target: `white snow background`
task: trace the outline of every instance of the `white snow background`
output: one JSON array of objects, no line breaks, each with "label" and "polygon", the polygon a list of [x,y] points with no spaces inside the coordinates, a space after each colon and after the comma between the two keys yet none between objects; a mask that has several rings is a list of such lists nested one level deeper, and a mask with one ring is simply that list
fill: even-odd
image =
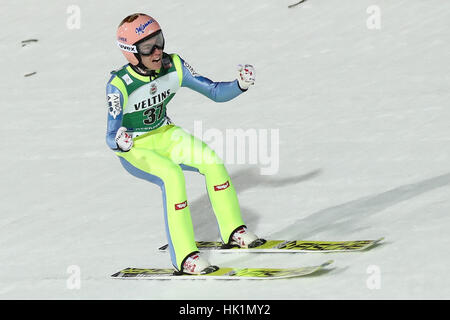
[{"label": "white snow background", "polygon": [[[450,237],[450,90],[450,2],[434,0],[339,0],[309,0],[293,8],[287,8],[296,0],[268,1],[81,1],[22,1],[2,0],[0,54],[2,77],[0,84],[1,103],[0,214],[0,299],[449,299],[450,278],[448,274]],[[314,265],[334,258],[334,267],[315,276],[274,281],[119,281],[108,277],[124,267],[171,267],[169,255],[156,250],[166,242],[160,188],[128,174],[105,143],[106,115],[105,85],[111,71],[127,63],[115,44],[116,27],[123,18],[132,12],[145,12],[155,17],[163,27],[167,53],[179,53],[199,73],[216,81],[233,81],[238,63],[252,63],[256,69],[256,83],[248,92],[227,103],[218,104],[187,88],[181,89],[169,105],[169,115],[175,123],[192,132],[196,121],[202,121],[203,130],[214,129],[279,129],[279,170],[276,175],[261,175],[259,164],[227,164],[238,194],[246,224],[260,236],[273,239],[346,240],[386,238],[384,243],[367,252],[326,254],[229,254],[207,253],[208,260],[221,266],[248,267],[290,267]],[[186,172],[188,199],[198,240],[217,240],[218,231],[201,174]],[[367,24],[373,4],[380,10],[380,29],[369,29]],[[80,9],[80,29],[68,28],[72,4]],[[70,289],[70,266],[80,267],[80,288]],[[376,287],[370,285],[375,269],[379,281]],[[22,47],[22,40],[39,39]]]}]

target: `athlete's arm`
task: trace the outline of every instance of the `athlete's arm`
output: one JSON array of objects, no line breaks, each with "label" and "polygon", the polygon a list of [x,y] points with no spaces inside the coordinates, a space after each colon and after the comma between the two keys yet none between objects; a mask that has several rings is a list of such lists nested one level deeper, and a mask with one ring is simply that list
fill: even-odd
[{"label": "athlete's arm", "polygon": [[115,86],[111,82],[115,75],[114,75],[107,84],[106,91],[107,104],[108,108],[107,125],[106,140],[107,144],[111,149],[119,151],[118,146],[116,142],[116,136],[117,132],[121,126],[123,115],[123,105],[124,101],[122,92]]},{"label": "athlete's arm", "polygon": [[190,65],[188,64],[180,57],[182,69],[182,79],[181,86],[189,88],[200,93],[216,102],[225,102],[230,100],[241,94],[241,93],[247,91],[240,88],[237,80],[229,82],[215,82],[196,73]]}]

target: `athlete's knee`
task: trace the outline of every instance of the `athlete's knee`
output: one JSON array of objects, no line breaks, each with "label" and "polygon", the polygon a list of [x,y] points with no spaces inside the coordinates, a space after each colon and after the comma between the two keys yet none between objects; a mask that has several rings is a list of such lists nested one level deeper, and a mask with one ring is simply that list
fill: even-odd
[{"label": "athlete's knee", "polygon": [[224,163],[223,160],[218,156],[216,152],[208,147],[203,150],[203,154],[202,161],[205,165],[222,165],[223,167]]},{"label": "athlete's knee", "polygon": [[217,174],[227,174],[227,170],[223,162],[219,161],[216,162],[206,163],[203,164],[202,168],[205,173],[206,174],[210,173]]}]

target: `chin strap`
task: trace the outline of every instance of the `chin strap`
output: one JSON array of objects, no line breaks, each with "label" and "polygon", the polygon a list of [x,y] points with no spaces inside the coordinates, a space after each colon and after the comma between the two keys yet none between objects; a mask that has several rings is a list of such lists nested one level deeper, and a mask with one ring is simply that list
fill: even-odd
[{"label": "chin strap", "polygon": [[[147,69],[143,63],[142,64],[142,60],[141,55],[137,54],[135,54],[135,55],[138,60],[138,64],[136,65],[131,65],[132,68],[137,72],[141,74],[146,76],[155,77],[156,75],[156,71]],[[162,66],[164,69],[168,69],[173,66],[172,65],[169,57],[165,57],[163,58],[162,59]]]},{"label": "chin strap", "polygon": [[142,59],[141,55],[137,54],[135,54],[136,57],[138,61],[138,64],[136,65],[132,65],[132,68],[137,72],[140,74],[147,76],[155,76],[156,74],[154,70],[150,70],[146,68],[144,64],[142,63]]},{"label": "chin strap", "polygon": [[145,76],[155,77],[156,75],[156,71],[154,70],[150,70],[146,68],[143,64],[139,63],[138,65],[131,65],[132,69],[137,72],[137,73],[142,75]]}]

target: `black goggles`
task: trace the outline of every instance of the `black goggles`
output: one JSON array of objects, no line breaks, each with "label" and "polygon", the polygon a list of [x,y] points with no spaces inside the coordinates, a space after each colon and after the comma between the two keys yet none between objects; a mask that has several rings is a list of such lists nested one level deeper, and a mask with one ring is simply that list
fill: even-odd
[{"label": "black goggles", "polygon": [[147,37],[136,44],[136,48],[138,53],[144,56],[148,56],[154,53],[155,50],[158,49],[163,50],[164,48],[165,41],[163,35],[161,31],[158,31],[158,32],[154,34]]}]

